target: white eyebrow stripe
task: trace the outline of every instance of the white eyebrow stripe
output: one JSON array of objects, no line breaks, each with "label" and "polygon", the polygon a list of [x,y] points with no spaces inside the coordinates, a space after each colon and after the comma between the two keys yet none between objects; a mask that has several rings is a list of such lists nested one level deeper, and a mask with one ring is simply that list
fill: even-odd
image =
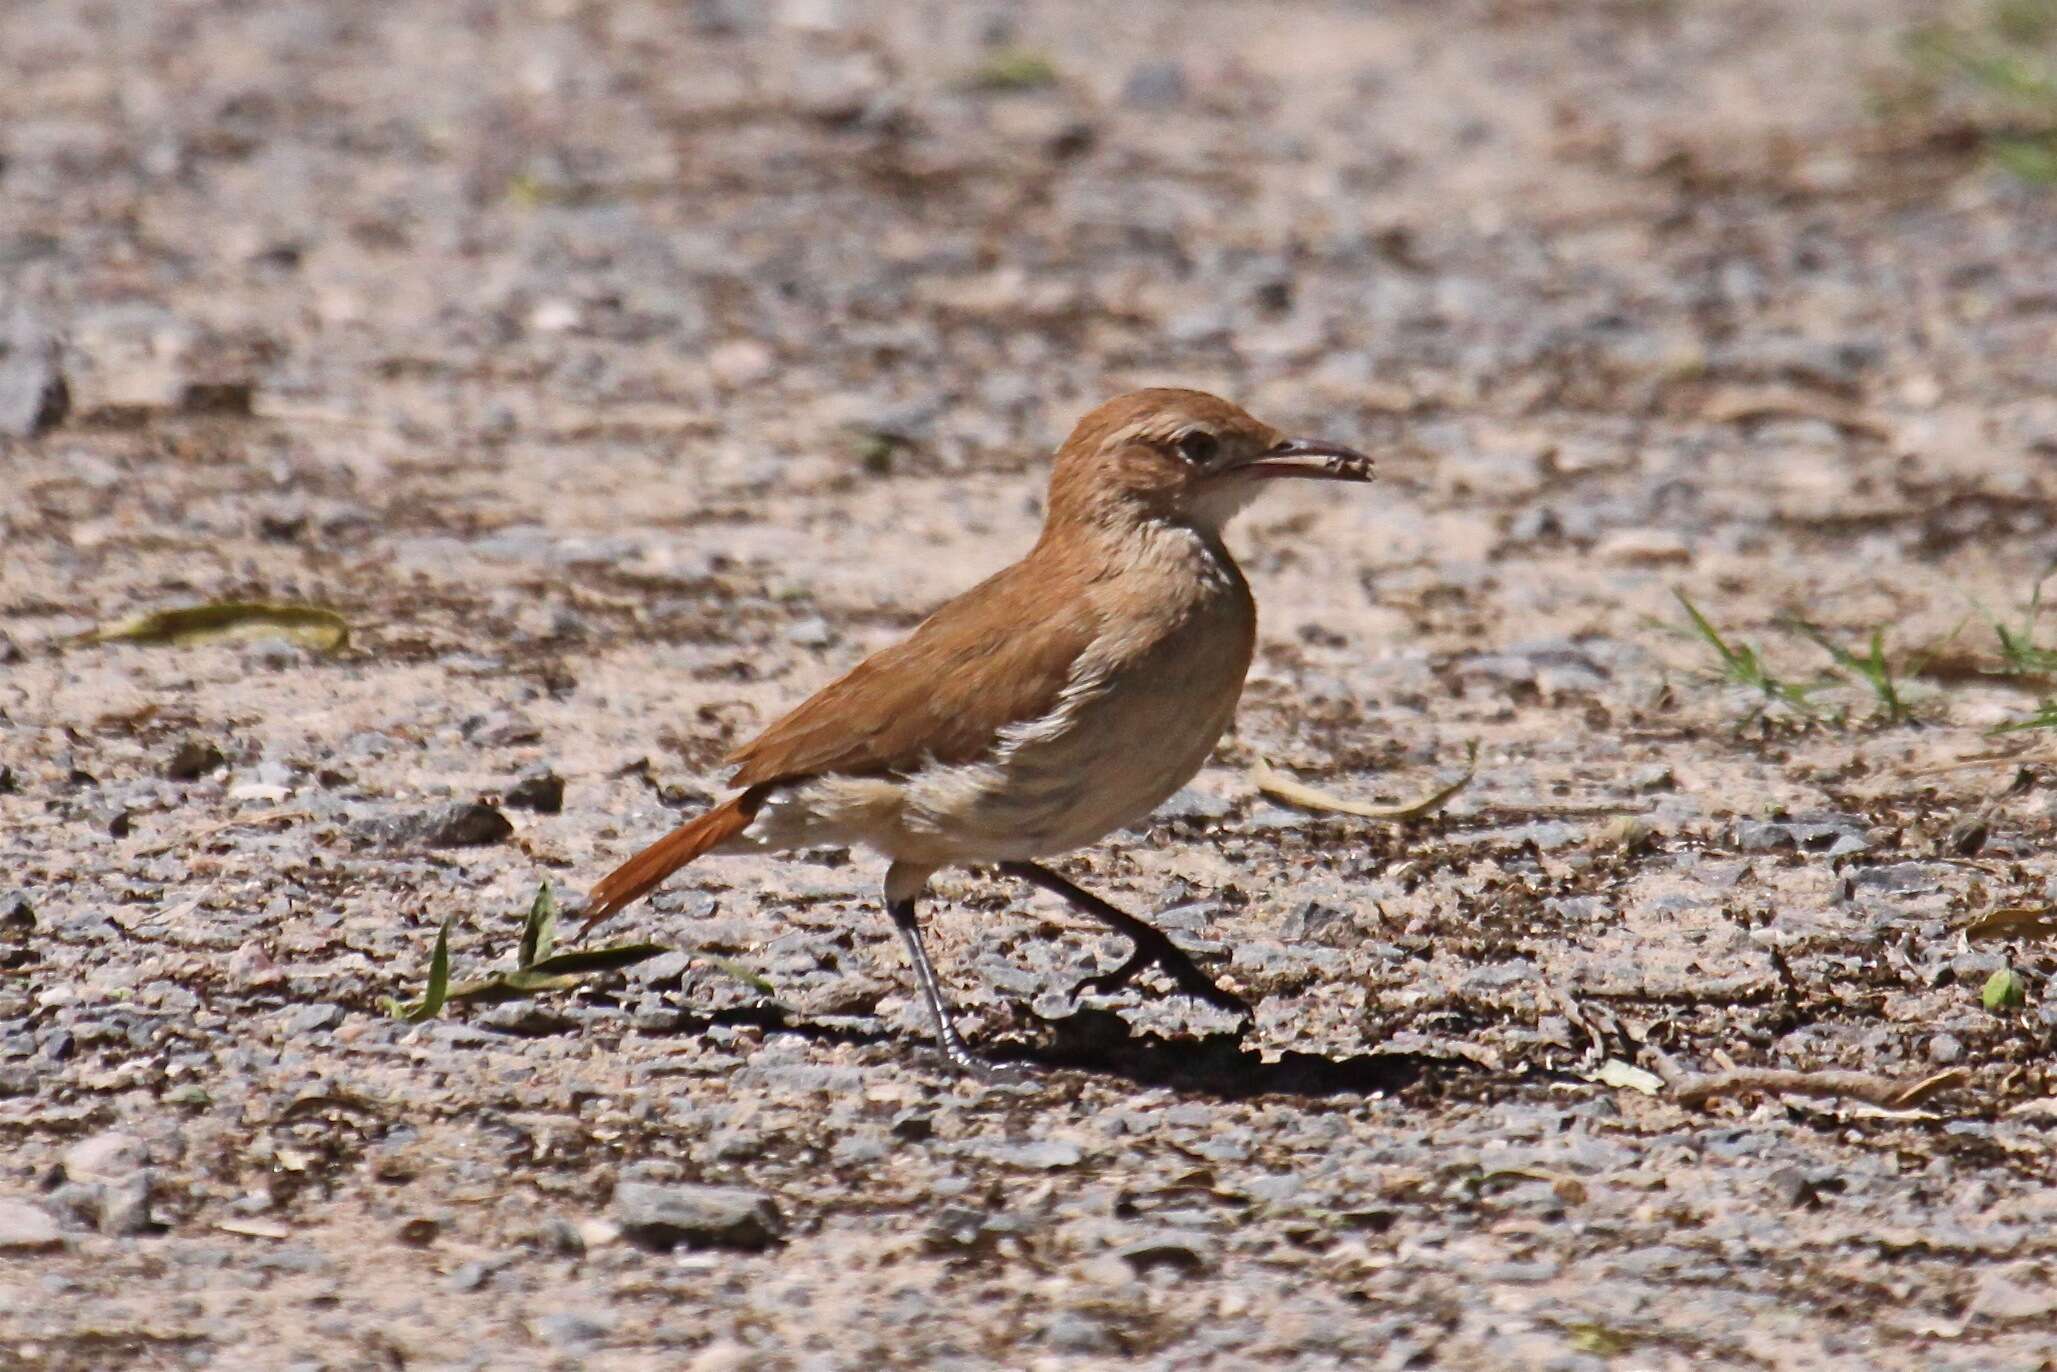
[{"label": "white eyebrow stripe", "polygon": [[1110,434],[1105,441],[1108,446],[1121,446],[1145,437],[1154,433],[1155,427],[1151,420],[1144,418]]}]

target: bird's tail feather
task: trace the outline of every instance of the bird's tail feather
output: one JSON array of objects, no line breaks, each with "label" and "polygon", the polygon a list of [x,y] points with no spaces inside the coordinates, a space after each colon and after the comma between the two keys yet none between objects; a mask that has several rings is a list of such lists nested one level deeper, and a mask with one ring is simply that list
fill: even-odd
[{"label": "bird's tail feather", "polygon": [[765,798],[763,788],[752,788],[675,829],[611,871],[592,890],[584,908],[585,919],[578,933],[581,937],[600,922],[648,893],[676,870],[744,831],[755,817]]}]

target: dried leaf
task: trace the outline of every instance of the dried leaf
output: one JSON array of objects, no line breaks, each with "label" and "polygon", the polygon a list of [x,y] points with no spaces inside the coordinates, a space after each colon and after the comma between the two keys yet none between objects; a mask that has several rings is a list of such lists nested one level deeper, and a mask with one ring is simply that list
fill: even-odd
[{"label": "dried leaf", "polygon": [[2003,940],[2047,938],[2057,934],[2057,907],[2008,907],[1989,911],[1970,922],[1964,929],[1967,938],[1974,940]]},{"label": "dried leaf", "polygon": [[1614,1088],[1633,1090],[1646,1095],[1656,1095],[1661,1089],[1664,1082],[1655,1074],[1618,1059],[1610,1058],[1589,1078]]},{"label": "dried leaf", "polygon": [[969,89],[987,91],[1024,91],[1050,86],[1056,82],[1057,73],[1053,63],[1045,55],[1029,49],[1009,48],[993,53],[964,83]]},{"label": "dried leaf", "polygon": [[1914,1108],[1941,1091],[1963,1085],[1970,1077],[1962,1068],[1950,1068],[1921,1079],[1896,1078],[1860,1071],[1831,1069],[1808,1071],[1784,1069],[1736,1068],[1714,1073],[1689,1073],[1661,1055],[1658,1060],[1664,1082],[1681,1105],[1700,1105],[1711,1099],[1754,1092],[1854,1099],[1886,1110],[1905,1110]]},{"label": "dried leaf", "polygon": [[2008,967],[2002,967],[1990,976],[1981,991],[1981,1002],[1987,1010],[1996,1012],[2005,1009],[2017,1008],[2026,1002],[2026,983],[2019,973]]},{"label": "dried leaf", "polygon": [[1591,1323],[1581,1323],[1568,1326],[1566,1331],[1570,1345],[1576,1351],[1601,1357],[1614,1357],[1626,1352],[1633,1346],[1628,1336],[1602,1325]]},{"label": "dried leaf", "polygon": [[1408,821],[1423,818],[1438,811],[1468,786],[1475,776],[1477,742],[1468,742],[1466,769],[1460,777],[1417,801],[1397,806],[1377,806],[1337,797],[1299,782],[1278,772],[1261,755],[1252,767],[1251,779],[1262,793],[1302,808],[1385,821]]},{"label": "dried leaf", "polygon": [[766,978],[737,962],[723,958],[710,958],[710,965],[751,987],[768,998],[775,997],[775,988]]},{"label": "dried leaf", "polygon": [[184,607],[150,613],[81,634],[77,641],[93,643],[118,642],[185,645],[239,639],[282,638],[323,653],[346,647],[350,634],[346,621],[333,611],[308,606],[246,602],[228,602]]},{"label": "dried leaf", "polygon": [[1717,423],[1740,423],[1766,419],[1800,418],[1823,421],[1849,434],[1890,442],[1894,433],[1885,423],[1856,404],[1792,386],[1737,384],[1718,387],[1704,397],[1700,405],[1701,418]]},{"label": "dried leaf", "polygon": [[231,1218],[218,1221],[214,1227],[221,1231],[244,1236],[277,1240],[283,1240],[290,1237],[292,1232],[288,1226],[277,1221],[251,1218]]}]

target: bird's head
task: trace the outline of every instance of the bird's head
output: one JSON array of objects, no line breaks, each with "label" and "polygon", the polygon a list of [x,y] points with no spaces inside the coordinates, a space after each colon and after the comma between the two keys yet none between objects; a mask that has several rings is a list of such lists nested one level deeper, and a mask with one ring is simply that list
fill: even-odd
[{"label": "bird's head", "polygon": [[1134,391],[1103,403],[1083,417],[1057,454],[1051,480],[1049,520],[1052,527],[1073,522],[1117,524],[1138,519],[1170,519],[1214,533],[1270,482],[1286,478],[1363,482],[1372,480],[1373,461],[1363,453],[1329,441],[1288,436],[1219,397],[1193,390],[1161,388]]}]

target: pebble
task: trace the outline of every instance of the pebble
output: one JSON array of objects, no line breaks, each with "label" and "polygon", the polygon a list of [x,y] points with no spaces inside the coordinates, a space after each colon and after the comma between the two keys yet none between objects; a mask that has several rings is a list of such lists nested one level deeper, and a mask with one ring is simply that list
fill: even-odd
[{"label": "pebble", "polygon": [[199,739],[188,739],[181,743],[164,766],[163,774],[170,781],[191,781],[226,765],[226,758],[219,748],[210,742]]},{"label": "pebble", "polygon": [[103,1188],[99,1220],[100,1233],[111,1236],[131,1236],[143,1233],[153,1227],[150,1206],[154,1185],[154,1174],[146,1168],[121,1181],[110,1183]]},{"label": "pebble", "polygon": [[741,388],[763,381],[771,375],[776,366],[776,359],[770,349],[755,340],[741,339],[720,345],[708,355],[708,368],[720,383],[730,388]]},{"label": "pebble", "polygon": [[57,345],[43,324],[23,307],[13,310],[0,332],[0,437],[33,439],[62,423],[70,408],[70,389],[60,368]]},{"label": "pebble", "polygon": [[472,716],[461,725],[460,732],[469,741],[483,747],[512,747],[539,742],[542,737],[541,729],[524,716],[509,711],[496,711],[491,713]]},{"label": "pebble", "polygon": [[44,1251],[61,1247],[63,1243],[61,1232],[55,1219],[43,1209],[22,1200],[0,1197],[0,1253],[14,1253]]},{"label": "pebble", "polygon": [[1075,1166],[1082,1160],[1083,1152],[1077,1144],[1064,1140],[1035,1140],[1017,1143],[980,1140],[966,1146],[968,1150],[997,1163],[1032,1170],[1059,1170]]},{"label": "pebble", "polygon": [[1043,1342],[1058,1352],[1083,1354],[1103,1351],[1111,1347],[1111,1337],[1105,1325],[1082,1312],[1062,1311],[1044,1325],[1041,1336]]},{"label": "pebble", "polygon": [[564,780],[546,765],[524,773],[504,794],[503,803],[508,807],[525,809],[544,814],[556,814],[562,812],[565,786]]},{"label": "pebble", "polygon": [[1685,539],[1674,531],[1654,529],[1615,529],[1602,536],[1593,549],[1593,555],[1597,560],[1627,566],[1675,566],[1692,562],[1692,552]]},{"label": "pebble", "polygon": [[343,1006],[331,1003],[316,1003],[299,1006],[287,1013],[282,1024],[283,1030],[290,1038],[323,1032],[338,1027],[346,1017]]},{"label": "pebble", "polygon": [[112,1182],[124,1180],[137,1172],[145,1164],[146,1152],[142,1139],[122,1132],[107,1132],[90,1137],[71,1146],[63,1154],[63,1166],[66,1177],[74,1182]]},{"label": "pebble", "polygon": [[1160,1267],[1188,1276],[1204,1272],[1215,1265],[1215,1244],[1207,1235],[1180,1231],[1166,1231],[1130,1242],[1117,1249],[1118,1256],[1140,1276]]},{"label": "pebble", "polygon": [[484,1286],[492,1274],[492,1268],[483,1262],[473,1261],[464,1263],[451,1272],[445,1283],[448,1289],[457,1292],[470,1292],[478,1290]]},{"label": "pebble", "polygon": [[836,640],[836,635],[826,619],[817,616],[796,623],[787,629],[785,636],[788,641],[800,647],[820,648],[832,645]]},{"label": "pebble", "polygon": [[1184,69],[1177,61],[1157,59],[1140,63],[1130,71],[1122,86],[1121,99],[1123,104],[1137,109],[1165,109],[1181,103],[1187,96],[1187,82]]},{"label": "pebble", "polygon": [[560,1311],[532,1318],[529,1322],[531,1330],[543,1341],[560,1348],[587,1348],[604,1340],[614,1327],[611,1320],[593,1311]]},{"label": "pebble", "polygon": [[719,1247],[761,1250],[779,1241],[785,1232],[784,1218],[768,1194],[748,1189],[715,1186],[620,1182],[616,1187],[612,1206],[624,1236],[640,1247],[666,1253],[679,1246],[691,1248]]},{"label": "pebble", "polygon": [[2057,1310],[2057,1278],[2033,1263],[2018,1263],[1988,1271],[1978,1278],[1970,1305],[1971,1313],[1999,1321],[2044,1320]]},{"label": "pebble", "polygon": [[513,825],[499,809],[481,802],[454,802],[425,812],[398,816],[383,816],[361,823],[360,832],[388,847],[450,847],[483,846],[499,843],[514,833]]}]

